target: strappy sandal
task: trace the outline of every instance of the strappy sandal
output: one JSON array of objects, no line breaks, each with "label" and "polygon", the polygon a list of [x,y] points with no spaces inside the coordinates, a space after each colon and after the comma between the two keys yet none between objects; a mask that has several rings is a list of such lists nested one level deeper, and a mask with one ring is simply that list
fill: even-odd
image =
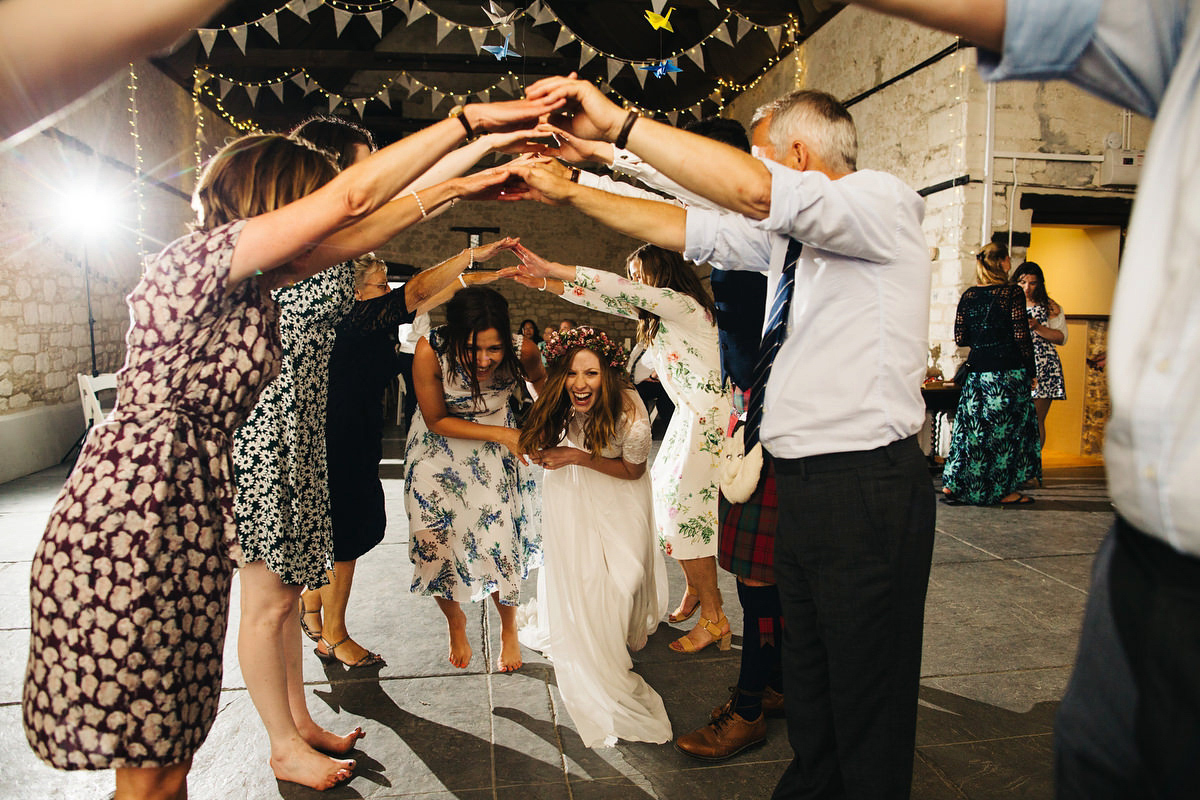
[{"label": "strappy sandal", "polygon": [[713,638],[710,642],[697,647],[692,640],[686,635],[668,645],[675,652],[694,653],[704,649],[712,643],[717,643],[719,650],[726,651],[731,648],[732,632],[728,631],[722,632],[721,624],[729,624],[724,612],[715,623],[701,616],[698,626],[708,632]]},{"label": "strappy sandal", "polygon": [[314,630],[307,625],[306,620],[306,616],[314,614],[321,614],[321,609],[309,610],[306,607],[302,596],[299,601],[299,613],[300,625],[305,635],[312,641],[317,642],[321,639],[321,629]]},{"label": "strappy sandal", "polygon": [[[325,664],[339,663],[349,669],[361,668],[385,663],[383,657],[376,653],[369,651],[360,659],[352,663],[345,662],[336,656],[336,648],[351,640],[351,636],[347,636],[335,644],[331,644],[321,636],[317,648],[313,648],[315,655]],[[322,642],[328,648],[328,652],[323,652],[318,648]]]},{"label": "strappy sandal", "polygon": [[690,611],[683,615],[679,615],[673,612],[668,615],[668,621],[672,623],[676,623],[685,621],[691,618],[699,609],[700,605],[698,592],[689,584],[686,589],[684,600],[690,597],[696,598],[696,602],[692,607]]}]

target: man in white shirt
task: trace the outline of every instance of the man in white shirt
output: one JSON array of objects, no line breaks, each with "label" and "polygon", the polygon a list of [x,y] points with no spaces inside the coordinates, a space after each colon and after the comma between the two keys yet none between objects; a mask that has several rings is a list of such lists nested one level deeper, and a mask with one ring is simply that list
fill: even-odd
[{"label": "man in white shirt", "polygon": [[[755,156],[626,112],[586,82],[551,77],[529,87],[529,96],[567,97],[572,133],[626,147],[664,175],[728,211],[679,208],[665,203],[618,197],[574,184],[537,165],[517,167],[534,193],[549,203],[568,203],[628,234],[682,251],[689,260],[767,273],[773,294],[795,277],[786,334],[765,387],[761,441],[775,459],[781,518],[775,542],[775,572],[784,611],[784,685],[789,737],[796,756],[780,781],[774,797],[908,798],[910,791],[924,606],[933,543],[934,492],[916,436],[925,417],[919,388],[925,371],[931,269],[921,227],[924,203],[911,189],[884,172],[856,171],[857,139],[853,121],[838,101],[820,92],[796,92],[771,104],[769,121],[754,131]],[[784,265],[793,240],[804,245],[794,269]]]},{"label": "man in white shirt", "polygon": [[1200,792],[1200,525],[1200,328],[1200,205],[1195,196],[1200,171],[1200,2],[1193,0],[873,0],[861,4],[963,35],[992,52],[980,52],[980,67],[987,79],[1066,79],[1110,101],[1155,118],[1114,301],[1106,361],[1112,412],[1106,431],[1105,460],[1117,521],[1098,553],[1074,671],[1056,722],[1057,793],[1060,798],[1195,798]]}]

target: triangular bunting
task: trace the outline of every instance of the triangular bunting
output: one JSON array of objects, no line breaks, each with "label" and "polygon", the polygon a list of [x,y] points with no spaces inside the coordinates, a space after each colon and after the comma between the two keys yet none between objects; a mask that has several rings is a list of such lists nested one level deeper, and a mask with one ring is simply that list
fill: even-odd
[{"label": "triangular bunting", "polygon": [[754,29],[755,25],[745,18],[739,16],[736,35],[736,41],[740,41],[747,33]]},{"label": "triangular bunting", "polygon": [[292,76],[291,80],[303,91],[305,95],[309,94],[308,81],[306,75],[301,71]]},{"label": "triangular bunting", "polygon": [[352,101],[352,104],[361,120],[364,118],[364,110],[368,99],[366,98],[357,98]]},{"label": "triangular bunting", "polygon": [[323,5],[324,5],[324,0],[305,0],[306,6],[306,10],[310,13]]},{"label": "triangular bunting", "polygon": [[489,32],[489,28],[483,28],[469,27],[468,32],[475,50],[479,51],[483,45]]},{"label": "triangular bunting", "polygon": [[381,102],[390,109],[392,108],[391,103],[390,86],[383,89],[375,95],[375,98]]},{"label": "triangular bunting", "polygon": [[532,18],[534,26],[546,24],[555,21],[556,18],[552,10],[547,7],[539,0],[535,0],[536,8],[532,5],[527,9],[526,14]]},{"label": "triangular bunting", "polygon": [[766,31],[771,41],[774,48],[778,51],[779,48],[783,30],[783,26],[775,26],[766,28]]},{"label": "triangular bunting", "polygon": [[481,103],[489,103],[491,90],[489,89],[485,89],[475,94]]},{"label": "triangular bunting", "polygon": [[332,7],[335,25],[336,36],[340,37],[348,22],[355,16],[350,12],[340,8]]},{"label": "triangular bunting", "polygon": [[277,15],[272,13],[259,20],[259,26],[269,34],[278,43],[280,42],[278,30],[278,24]]},{"label": "triangular bunting", "polygon": [[733,43],[728,26],[727,24],[721,24],[715,29],[711,35],[711,37],[723,42],[732,47]]},{"label": "triangular bunting", "polygon": [[211,51],[219,31],[217,29],[202,28],[197,30],[197,34],[205,49],[206,55],[211,55]]},{"label": "triangular bunting", "polygon": [[581,68],[593,58],[596,56],[597,52],[594,48],[586,44],[582,44],[578,67]]},{"label": "triangular bunting", "polygon": [[249,85],[244,87],[252,107],[255,106],[257,97],[261,87],[257,85]]},{"label": "triangular bunting", "polygon": [[720,6],[718,0],[710,0],[711,4],[715,7],[719,9],[720,9]]},{"label": "triangular bunting", "polygon": [[515,97],[521,94],[518,79],[515,75],[510,72],[505,79],[505,86],[506,84],[508,94]]},{"label": "triangular bunting", "polygon": [[684,52],[691,60],[697,64],[702,72],[704,69],[704,61],[703,52],[700,45],[697,45]]},{"label": "triangular bunting", "polygon": [[651,0],[652,9],[656,13],[661,15],[666,4],[667,0]]},{"label": "triangular bunting", "polygon": [[278,83],[270,84],[270,87],[281,103],[283,102],[284,84],[281,82]]},{"label": "triangular bunting", "polygon": [[640,65],[634,68],[633,71],[641,87],[645,87],[646,76],[649,74],[650,70],[640,68]]},{"label": "triangular bunting", "polygon": [[619,60],[611,58],[607,58],[607,78],[610,83],[616,75],[625,65],[625,63]]},{"label": "triangular bunting", "polygon": [[207,82],[212,76],[205,70],[201,68],[196,68],[194,71],[194,88],[198,88]]},{"label": "triangular bunting", "polygon": [[365,15],[368,21],[374,29],[378,37],[382,37],[382,33],[383,15],[382,11],[372,11]]},{"label": "triangular bunting", "polygon": [[667,113],[668,120],[671,122],[672,126],[677,126],[679,114],[679,110],[674,110]]},{"label": "triangular bunting", "polygon": [[438,17],[436,28],[436,43],[440,44],[449,32],[450,32],[455,28],[455,24],[453,21]]},{"label": "triangular bunting", "polygon": [[674,71],[668,71],[667,73],[673,83],[678,84],[678,72]]},{"label": "triangular bunting", "polygon": [[333,94],[328,95],[329,105],[329,112],[332,113],[343,101],[343,97]]},{"label": "triangular bunting", "polygon": [[232,86],[231,82],[220,78],[219,83],[219,95],[222,100],[226,97]]},{"label": "triangular bunting", "polygon": [[423,4],[420,0],[413,0],[410,12],[407,19],[407,24],[410,25],[414,22],[427,14],[431,13],[429,8]]},{"label": "triangular bunting", "polygon": [[554,49],[557,50],[561,48],[565,45],[576,40],[575,36],[564,25],[560,30]]},{"label": "triangular bunting", "polygon": [[393,0],[393,7],[401,10],[405,14],[406,20],[411,13],[412,5],[411,0]]},{"label": "triangular bunting", "polygon": [[246,52],[247,30],[247,26],[237,26],[228,29],[228,32],[243,54],[243,56]]},{"label": "triangular bunting", "polygon": [[444,92],[430,88],[431,102],[431,108],[435,111],[446,96]]},{"label": "triangular bunting", "polygon": [[286,8],[307,23],[309,22],[307,6],[304,0],[293,0],[287,4]]}]

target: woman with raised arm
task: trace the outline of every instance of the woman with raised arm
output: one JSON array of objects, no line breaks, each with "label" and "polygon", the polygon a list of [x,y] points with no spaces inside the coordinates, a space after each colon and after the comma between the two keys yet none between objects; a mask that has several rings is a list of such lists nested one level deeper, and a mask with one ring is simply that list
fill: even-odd
[{"label": "woman with raised arm", "polygon": [[523,451],[509,399],[527,379],[539,390],[546,377],[537,346],[522,336],[512,334],[507,301],[497,291],[479,286],[462,289],[446,304],[446,323],[418,341],[412,373],[420,413],[414,416],[406,447],[405,506],[409,517],[410,557],[415,567],[411,592],[434,597],[448,624],[450,664],[465,669],[472,656],[462,604],[491,597],[502,621],[502,648],[496,664],[501,673],[516,670],[522,665],[516,622],[521,582],[540,561],[540,520],[536,483]]},{"label": "woman with raised arm", "polygon": [[523,263],[518,281],[527,286],[556,293],[575,304],[638,320],[638,340],[647,346],[652,365],[676,408],[651,471],[659,540],[666,554],[678,559],[688,586],[674,619],[685,620],[699,609],[700,621],[689,633],[669,645],[678,652],[693,653],[716,642],[721,650],[730,648],[731,632],[717,587],[716,558],[718,539],[718,471],[721,445],[730,409],[722,389],[714,305],[697,276],[677,252],[646,244],[627,258],[628,279],[601,269],[569,266],[546,260],[520,245],[515,251]]},{"label": "woman with raised arm", "polygon": [[[40,758],[61,769],[116,769],[116,798],[183,798],[192,757],[208,735],[219,703],[230,580],[234,566],[244,563],[234,524],[231,439],[279,368],[278,307],[268,291],[371,249],[421,217],[416,197],[389,202],[428,162],[463,139],[465,126],[449,119],[419,132],[339,175],[324,153],[281,135],[254,135],[236,140],[215,155],[199,179],[195,200],[199,215],[197,228],[148,261],[141,281],[130,295],[131,323],[125,365],[118,374],[118,402],[107,422],[93,427],[53,511],[31,566],[32,631],[23,702],[26,736]],[[349,778],[355,762],[320,754],[295,731],[282,681],[284,658],[279,640],[258,655],[279,665],[279,695],[293,733],[272,749],[272,764],[279,778],[323,789]],[[468,125],[490,128],[526,124],[547,109],[542,103],[472,104]],[[420,202],[432,206],[500,184],[507,176],[503,169],[447,182],[424,192]],[[304,733],[337,756],[350,751],[359,734],[340,737],[317,728]],[[296,631],[296,587],[286,609],[270,614]],[[260,562],[244,565],[243,586],[266,578]],[[299,636],[285,658],[299,669]],[[261,681],[250,688],[257,705],[263,694]]]},{"label": "woman with raised arm", "polygon": [[641,649],[667,609],[666,569],[656,539],[650,478],[646,466],[651,446],[651,431],[647,411],[630,383],[622,347],[603,333],[586,326],[555,334],[545,349],[549,374],[544,391],[535,402],[521,434],[521,446],[547,471],[543,484],[543,565],[538,576],[538,597],[521,632],[521,642],[553,659],[559,691],[585,746],[612,746],[616,740],[666,742],[672,733],[661,698],[633,669],[629,652]]}]

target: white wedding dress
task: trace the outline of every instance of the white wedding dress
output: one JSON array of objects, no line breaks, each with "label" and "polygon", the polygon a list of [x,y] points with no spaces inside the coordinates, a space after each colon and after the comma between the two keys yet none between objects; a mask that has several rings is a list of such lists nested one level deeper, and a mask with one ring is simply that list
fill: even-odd
[{"label": "white wedding dress", "polygon": [[[656,540],[649,469],[637,480],[618,479],[579,465],[545,472],[543,487],[543,565],[538,576],[538,598],[523,607],[520,642],[552,659],[562,698],[582,740],[589,747],[614,745],[618,739],[659,743],[671,740],[671,729],[661,697],[632,669],[630,650],[640,650],[667,610],[668,594],[664,560]],[[647,460],[652,440],[646,409],[635,390],[624,391],[635,412],[622,414],[614,440],[601,454],[641,464]],[[578,415],[571,421],[563,445],[585,449]]]}]

